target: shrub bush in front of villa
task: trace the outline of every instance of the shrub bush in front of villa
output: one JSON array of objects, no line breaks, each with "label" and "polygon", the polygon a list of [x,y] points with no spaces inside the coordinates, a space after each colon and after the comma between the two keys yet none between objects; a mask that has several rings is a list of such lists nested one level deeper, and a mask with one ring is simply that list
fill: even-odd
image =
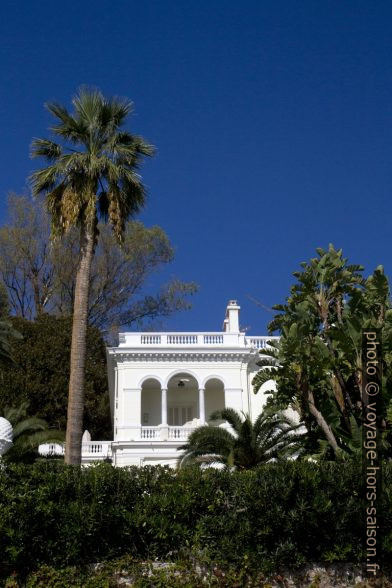
[{"label": "shrub bush in front of villa", "polygon": [[[294,462],[269,464],[249,472],[233,472],[185,468],[178,472],[158,467],[116,469],[106,464],[84,469],[64,465],[54,462],[41,462],[32,466],[8,465],[1,468],[0,485],[0,568],[3,579],[14,572],[23,576],[45,565],[61,568],[107,561],[127,555],[138,560],[189,561],[241,570],[265,571],[276,570],[281,566],[292,567],[311,562],[360,561],[363,517],[360,487],[362,477],[360,464],[352,462],[318,464]],[[383,465],[383,518],[384,560],[390,559],[392,554],[392,463]]]}]

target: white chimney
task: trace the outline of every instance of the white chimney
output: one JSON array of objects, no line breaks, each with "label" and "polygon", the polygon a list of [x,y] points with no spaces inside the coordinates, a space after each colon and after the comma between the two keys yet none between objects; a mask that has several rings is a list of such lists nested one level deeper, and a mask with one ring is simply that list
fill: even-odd
[{"label": "white chimney", "polygon": [[223,331],[230,333],[239,333],[239,314],[240,306],[238,305],[236,300],[230,300],[227,306],[225,319],[223,325]]}]

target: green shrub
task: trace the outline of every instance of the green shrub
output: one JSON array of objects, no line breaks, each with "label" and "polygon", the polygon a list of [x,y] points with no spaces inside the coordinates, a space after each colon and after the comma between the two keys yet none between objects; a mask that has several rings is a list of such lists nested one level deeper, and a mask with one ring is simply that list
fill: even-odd
[{"label": "green shrub", "polygon": [[[15,571],[21,578],[45,565],[69,569],[112,560],[127,555],[137,560],[196,561],[211,568],[215,565],[254,573],[303,563],[341,561],[360,562],[361,556],[363,507],[360,496],[361,466],[352,462],[316,464],[296,462],[269,464],[249,472],[233,472],[185,468],[178,472],[165,468],[157,467],[115,469],[107,464],[81,469],[56,462],[41,462],[33,465],[3,465],[0,471],[0,576],[4,579]],[[392,463],[383,465],[383,549],[385,562],[392,556]]]}]

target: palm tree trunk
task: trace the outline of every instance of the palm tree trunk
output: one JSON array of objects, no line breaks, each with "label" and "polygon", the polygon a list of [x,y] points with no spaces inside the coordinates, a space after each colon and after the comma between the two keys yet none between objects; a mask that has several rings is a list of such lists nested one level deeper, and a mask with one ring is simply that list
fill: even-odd
[{"label": "palm tree trunk", "polygon": [[76,276],[73,318],[70,371],[65,454],[65,463],[77,465],[81,464],[81,442],[83,431],[84,391],[86,351],[86,338],[88,318],[88,305],[91,267],[94,254],[95,239],[94,231],[84,226],[81,230],[81,254]]}]

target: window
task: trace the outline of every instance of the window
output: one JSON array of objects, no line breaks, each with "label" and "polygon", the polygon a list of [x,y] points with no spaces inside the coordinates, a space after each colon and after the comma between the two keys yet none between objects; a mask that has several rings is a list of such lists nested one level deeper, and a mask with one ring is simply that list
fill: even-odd
[{"label": "window", "polygon": [[169,426],[182,426],[187,422],[193,420],[193,406],[168,406],[168,422]]}]

